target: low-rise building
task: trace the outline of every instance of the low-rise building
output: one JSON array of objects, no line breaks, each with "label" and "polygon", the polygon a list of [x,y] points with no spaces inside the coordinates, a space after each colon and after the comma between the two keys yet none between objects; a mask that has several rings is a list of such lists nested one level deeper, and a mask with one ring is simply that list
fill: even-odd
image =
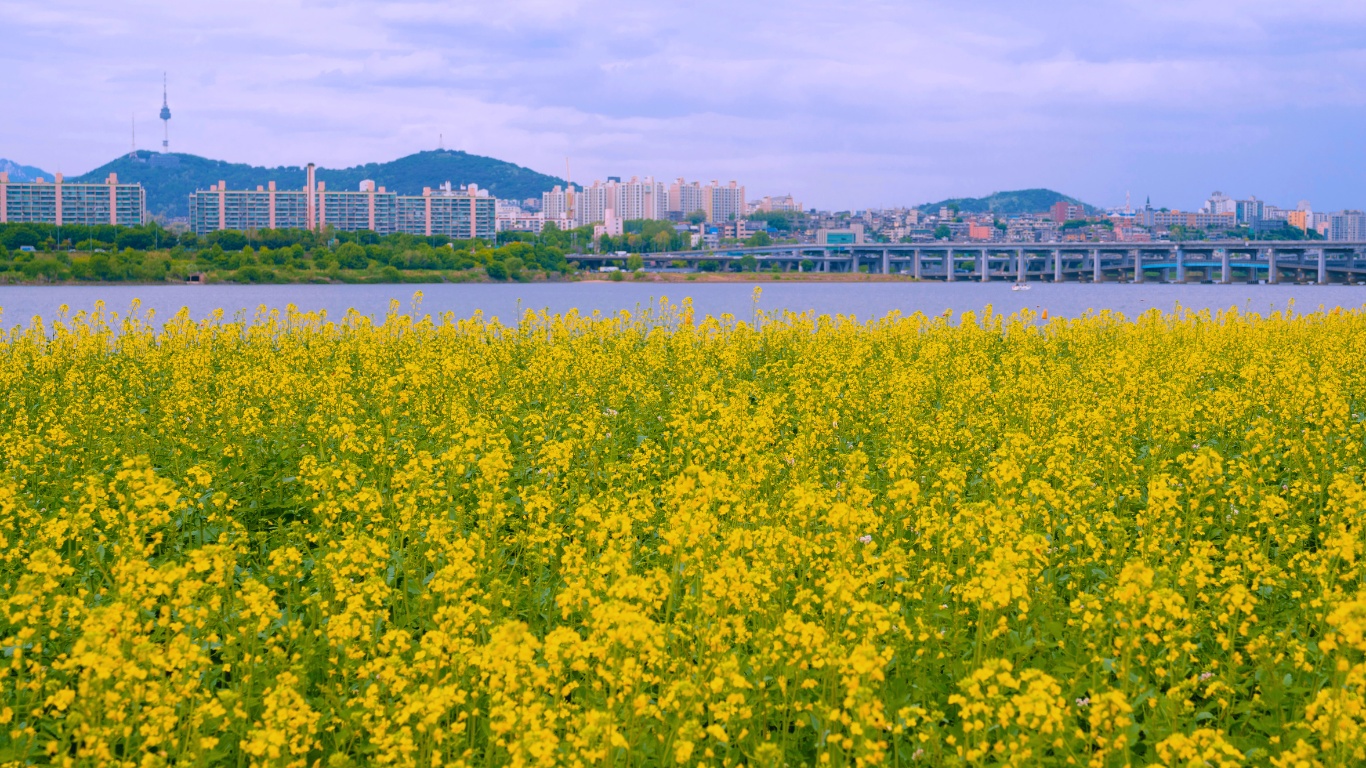
[{"label": "low-rise building", "polygon": [[866,243],[864,226],[860,223],[854,223],[845,228],[837,229],[824,228],[817,231],[816,238],[816,245],[861,245]]}]

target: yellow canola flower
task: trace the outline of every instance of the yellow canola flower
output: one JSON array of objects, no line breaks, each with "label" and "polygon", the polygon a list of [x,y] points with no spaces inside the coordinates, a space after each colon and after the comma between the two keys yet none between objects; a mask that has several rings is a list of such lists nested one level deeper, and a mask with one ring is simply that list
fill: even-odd
[{"label": "yellow canola flower", "polygon": [[857,319],[763,311],[757,293],[748,318],[710,318],[665,302],[609,316],[528,312],[511,323],[391,311],[381,320],[285,310],[199,320],[95,309],[0,334],[0,753],[5,761],[67,765],[1089,765],[1351,765],[1366,762],[1366,313],[1100,313],[1073,320],[978,313]]}]

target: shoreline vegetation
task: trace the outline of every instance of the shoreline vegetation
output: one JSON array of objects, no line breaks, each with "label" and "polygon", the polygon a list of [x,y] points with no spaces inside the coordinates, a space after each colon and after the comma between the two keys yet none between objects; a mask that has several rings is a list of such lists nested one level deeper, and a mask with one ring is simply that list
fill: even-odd
[{"label": "shoreline vegetation", "polygon": [[[541,233],[503,232],[494,241],[368,232],[290,230],[218,231],[201,236],[191,232],[174,233],[155,223],[138,227],[91,225],[0,224],[0,285],[146,284],[197,283],[281,284],[534,282],[585,279],[674,281],[702,280],[704,275],[768,275],[768,279],[850,279],[811,272],[760,272],[758,263],[730,264],[720,261],[703,261],[696,272],[644,272],[644,259],[648,254],[685,251],[691,244],[691,235],[664,221],[631,221],[623,235],[594,237],[592,227],[563,231],[549,224]],[[577,260],[590,244],[596,253],[620,254],[611,263],[619,272],[588,271]]]},{"label": "shoreline vegetation", "polygon": [[747,319],[700,317],[689,302],[603,316],[525,312],[514,323],[427,315],[394,301],[382,323],[352,311],[340,319],[283,309],[236,320],[83,313],[0,335],[0,729],[0,761],[18,765],[739,765],[1340,766],[1366,764],[1366,313],[1150,312],[1132,323],[1108,314],[1050,321],[1035,313],[888,316],[870,321],[759,310]]},{"label": "shoreline vegetation", "polygon": [[472,271],[408,271],[397,280],[388,279],[387,275],[368,272],[315,275],[297,275],[297,279],[259,279],[255,281],[234,279],[230,276],[201,273],[202,280],[50,280],[40,277],[29,280],[19,276],[0,273],[0,287],[58,287],[123,285],[127,286],[234,285],[378,285],[485,284],[494,285],[516,283],[757,283],[780,282],[833,283],[913,283],[926,282],[907,275],[889,275],[858,273],[740,272],[717,273],[699,272],[614,272],[581,271],[527,276],[517,280],[497,280]]}]

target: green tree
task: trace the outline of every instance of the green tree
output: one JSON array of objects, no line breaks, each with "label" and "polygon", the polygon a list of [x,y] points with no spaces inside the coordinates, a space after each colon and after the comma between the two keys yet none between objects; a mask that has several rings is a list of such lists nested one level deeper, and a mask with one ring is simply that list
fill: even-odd
[{"label": "green tree", "polygon": [[694,225],[699,225],[705,222],[707,218],[705,211],[701,210],[696,210],[689,214],[688,214],[686,218],[688,222]]},{"label": "green tree", "polygon": [[354,270],[365,269],[369,264],[365,248],[355,242],[349,242],[338,246],[336,253],[337,261],[342,268]]},{"label": "green tree", "polygon": [[745,241],[745,246],[756,247],[762,247],[772,245],[772,238],[766,231],[760,231],[749,236]]},{"label": "green tree", "polygon": [[952,238],[952,231],[947,225],[941,224],[934,230],[933,236],[937,240],[946,240]]},{"label": "green tree", "polygon": [[485,271],[489,278],[499,281],[504,281],[508,279],[508,272],[503,263],[494,261],[489,263],[485,267]]},{"label": "green tree", "polygon": [[758,262],[755,256],[751,254],[744,254],[739,260],[739,264],[741,271],[748,272],[752,272],[756,271]]},{"label": "green tree", "polygon": [[629,256],[626,263],[628,270],[633,272],[644,269],[644,259],[639,253]]},{"label": "green tree", "polygon": [[232,230],[224,230],[212,234],[210,237],[211,241],[220,247],[225,251],[240,251],[248,245],[248,241],[244,233]]}]

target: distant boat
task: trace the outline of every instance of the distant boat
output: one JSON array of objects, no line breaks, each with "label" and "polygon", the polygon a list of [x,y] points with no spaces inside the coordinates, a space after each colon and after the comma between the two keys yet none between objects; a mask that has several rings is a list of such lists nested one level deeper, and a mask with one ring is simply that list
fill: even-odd
[{"label": "distant boat", "polygon": [[1028,284],[1019,283],[1012,285],[1011,290],[1014,291],[1020,291],[1029,290],[1032,288]]}]

